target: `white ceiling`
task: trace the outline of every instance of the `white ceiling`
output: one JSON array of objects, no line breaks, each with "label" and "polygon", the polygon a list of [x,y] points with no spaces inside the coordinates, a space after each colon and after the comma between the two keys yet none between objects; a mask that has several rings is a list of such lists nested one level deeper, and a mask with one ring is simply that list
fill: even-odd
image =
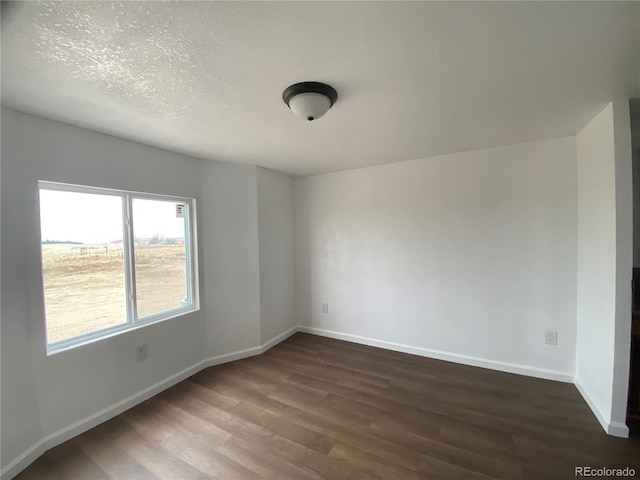
[{"label": "white ceiling", "polygon": [[[529,2],[498,3],[344,2],[279,3],[211,2],[67,2],[2,4],[2,103],[25,112],[206,159],[254,164],[300,176],[526,141],[575,134],[611,99],[640,96],[640,2],[565,3]],[[280,95],[287,86],[298,81],[323,81],[337,88],[338,102],[322,119],[306,123],[288,110]]]}]

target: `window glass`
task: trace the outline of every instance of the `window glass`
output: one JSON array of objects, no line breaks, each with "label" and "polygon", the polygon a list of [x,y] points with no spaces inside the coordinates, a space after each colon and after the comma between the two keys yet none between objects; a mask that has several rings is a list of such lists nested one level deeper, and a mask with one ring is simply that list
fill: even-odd
[{"label": "window glass", "polygon": [[123,252],[123,206],[121,197],[108,195],[50,190],[40,190],[40,214],[44,294],[48,344],[73,337],[127,323],[127,309],[125,268]]},{"label": "window glass", "polygon": [[134,198],[132,203],[134,240],[137,313],[138,317],[143,317],[182,307],[190,303],[188,296],[188,274],[187,249],[188,231],[186,219],[188,215],[186,205],[181,202],[164,201]]}]

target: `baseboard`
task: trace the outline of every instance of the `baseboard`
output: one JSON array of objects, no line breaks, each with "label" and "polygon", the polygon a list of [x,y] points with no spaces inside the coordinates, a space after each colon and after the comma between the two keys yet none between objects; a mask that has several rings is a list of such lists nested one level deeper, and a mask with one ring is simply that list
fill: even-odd
[{"label": "baseboard", "polygon": [[629,430],[626,424],[618,422],[609,421],[599,409],[577,378],[574,379],[574,384],[581,395],[606,433],[612,436],[624,438],[629,438]]},{"label": "baseboard", "polygon": [[391,342],[365,337],[306,326],[300,326],[298,331],[370,346],[378,347],[405,353],[472,366],[527,376],[569,383],[573,383],[574,377],[572,373],[539,368],[530,366],[497,361],[425,348]]},{"label": "baseboard", "polygon": [[285,340],[294,334],[299,331],[299,327],[295,326],[281,334],[266,342],[261,346],[261,353],[263,353],[270,349],[281,342]]},{"label": "baseboard", "polygon": [[609,422],[602,413],[596,405],[592,400],[586,390],[581,384],[577,378],[574,379],[574,384],[581,395],[585,401],[604,430],[607,431],[609,426]]},{"label": "baseboard", "polygon": [[239,351],[208,358],[164,379],[159,382],[68,426],[48,435],[10,462],[0,471],[0,479],[5,480],[11,479],[48,450],[112,418],[197,373],[205,368],[261,354],[297,332],[299,328],[296,326],[259,346]]},{"label": "baseboard", "polygon": [[605,432],[609,435],[622,438],[629,438],[629,434],[630,434],[628,426],[626,424],[618,422],[611,422]]}]

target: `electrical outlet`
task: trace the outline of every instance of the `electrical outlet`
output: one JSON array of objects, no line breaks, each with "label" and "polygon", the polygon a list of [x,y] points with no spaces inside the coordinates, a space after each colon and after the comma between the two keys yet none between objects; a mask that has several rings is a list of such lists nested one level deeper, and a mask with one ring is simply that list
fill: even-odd
[{"label": "electrical outlet", "polygon": [[545,334],[545,344],[550,345],[557,345],[557,331],[546,331]]},{"label": "electrical outlet", "polygon": [[149,345],[146,344],[139,346],[136,349],[136,358],[137,362],[144,360],[148,357],[148,346]]},{"label": "electrical outlet", "polygon": [[328,313],[328,307],[329,309],[328,303],[323,303],[322,306],[322,313]]}]

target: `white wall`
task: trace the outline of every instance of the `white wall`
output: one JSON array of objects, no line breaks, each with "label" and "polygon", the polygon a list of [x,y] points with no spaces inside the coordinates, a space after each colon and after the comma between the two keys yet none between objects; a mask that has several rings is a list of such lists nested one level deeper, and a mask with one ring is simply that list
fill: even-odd
[{"label": "white wall", "polygon": [[[295,179],[297,315],[300,323],[319,333],[329,331],[383,342],[374,343],[452,360],[570,381],[573,377],[575,353],[576,283],[576,193],[575,138],[567,137]],[[558,330],[558,346],[544,345],[545,330]],[[329,313],[321,312],[321,303],[329,303]]]},{"label": "white wall", "polygon": [[[86,419],[101,418],[121,403],[126,406],[147,388],[194,368],[202,368],[203,361],[226,354],[260,354],[261,337],[260,312],[260,277],[257,168],[203,161],[23,114],[2,108],[2,231],[1,406],[2,410],[1,459],[3,472],[12,464],[11,476],[25,463],[13,463],[26,453],[25,462],[41,452],[38,445],[51,446],[47,439],[64,440],[64,435],[90,427]],[[192,197],[197,201],[201,310],[193,313],[50,356],[46,356],[37,199],[38,179]],[[289,230],[268,230],[266,248],[282,253],[277,244],[290,245],[293,215],[289,204]],[[273,313],[294,311],[292,296],[269,297]],[[149,359],[139,363],[135,362],[135,347],[144,343],[149,345]],[[289,288],[293,279],[269,276],[269,282],[283,281],[281,288]],[[261,173],[266,178],[286,186],[288,179]],[[286,209],[276,216],[280,226],[287,224]],[[282,203],[276,196],[273,204],[288,206],[286,187]],[[282,324],[275,321],[267,330],[275,335]]]},{"label": "white wall", "polygon": [[631,124],[632,146],[633,204],[633,264],[635,268],[640,268],[640,98],[630,100],[630,118]]},{"label": "white wall", "polygon": [[200,225],[203,239],[201,250],[204,256],[203,273],[204,281],[202,303],[207,321],[207,355],[213,356],[250,348],[260,344],[260,300],[256,176],[256,167],[202,161],[202,209],[203,220]]},{"label": "white wall", "polygon": [[[616,291],[614,372],[612,414],[613,431],[620,423],[625,427],[628,393],[631,332],[631,315],[632,293],[631,288],[633,257],[633,197],[630,118],[629,101],[613,101],[614,117],[616,204]],[[620,434],[624,436],[628,435],[627,428],[622,428]]]},{"label": "white wall", "polygon": [[285,175],[261,168],[257,168],[257,175],[259,242],[261,322],[261,342],[264,343],[297,325],[295,314],[295,277],[294,256],[295,246],[293,190],[293,179]]},{"label": "white wall", "polygon": [[611,103],[576,135],[578,194],[577,334],[576,347],[576,384],[603,426],[609,433],[624,436],[629,435],[625,424],[630,332],[630,288],[632,261],[632,238],[630,133],[628,105]]},{"label": "white wall", "polygon": [[[20,185],[6,184],[7,164],[2,148],[2,177],[1,194],[2,222],[0,243],[2,247],[1,264],[1,291],[0,366],[1,370],[0,383],[0,414],[2,421],[0,427],[0,457],[3,466],[42,437],[42,432],[33,366],[31,332],[29,317],[29,310],[27,273],[23,266],[26,260],[22,231]],[[5,252],[11,252],[12,259],[6,257]],[[22,347],[14,349],[13,344]]]}]

